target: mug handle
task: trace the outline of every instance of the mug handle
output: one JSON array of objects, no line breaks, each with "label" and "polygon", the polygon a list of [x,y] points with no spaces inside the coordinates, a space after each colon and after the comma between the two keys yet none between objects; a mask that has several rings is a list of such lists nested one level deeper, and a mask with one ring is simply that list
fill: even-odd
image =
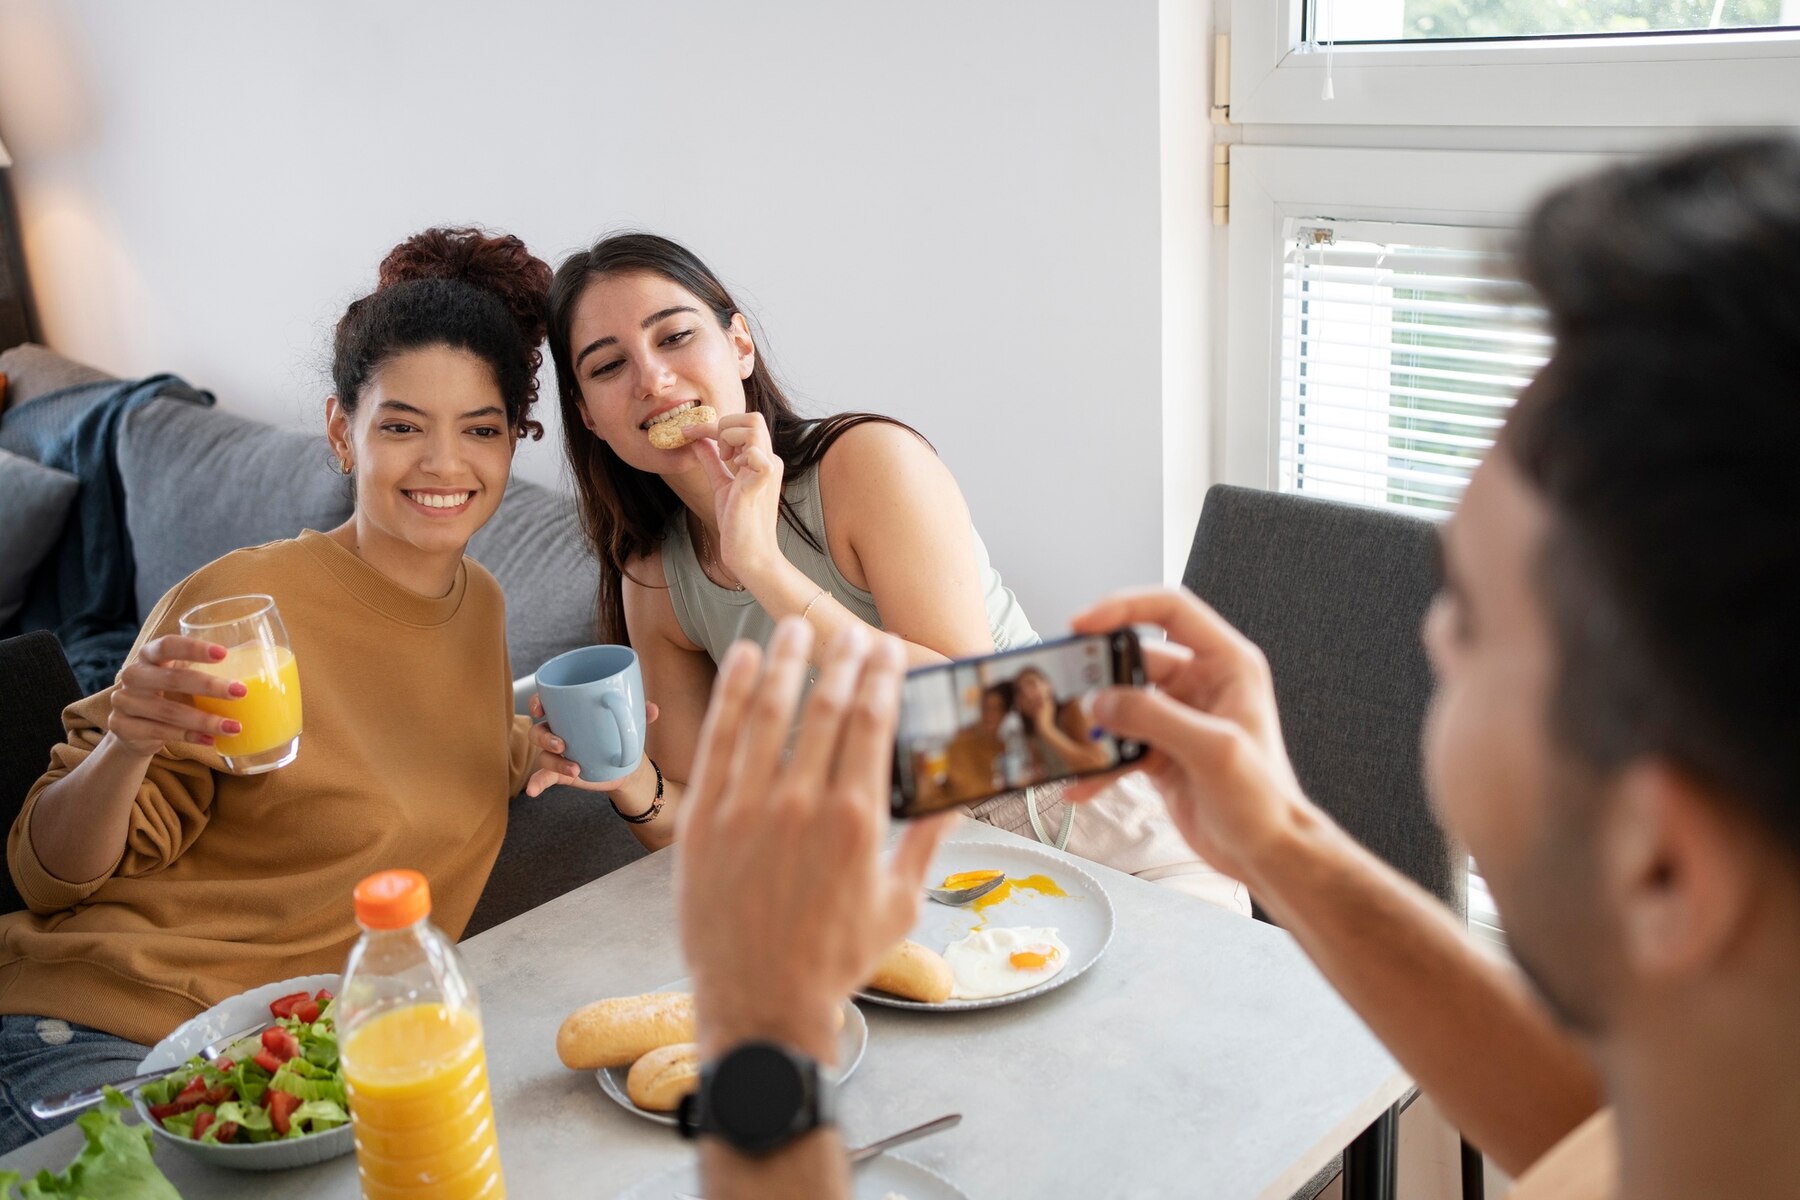
[{"label": "mug handle", "polygon": [[643,753],[643,732],[639,729],[631,704],[618,692],[608,691],[601,694],[600,703],[612,716],[618,728],[620,747],[612,762],[612,767],[621,768],[638,759]]}]

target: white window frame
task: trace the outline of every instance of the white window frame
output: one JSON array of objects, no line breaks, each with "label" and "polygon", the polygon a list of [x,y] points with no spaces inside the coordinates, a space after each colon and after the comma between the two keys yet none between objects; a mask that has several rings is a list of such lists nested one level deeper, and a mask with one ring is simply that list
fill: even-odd
[{"label": "white window frame", "polygon": [[[1301,41],[1306,0],[1231,0],[1230,109],[1233,124],[1566,127],[1788,127],[1800,121],[1800,31],[1653,35],[1618,38],[1526,39],[1478,44],[1417,42],[1394,45],[1338,45],[1330,55]],[[1322,98],[1329,57],[1334,99]]]},{"label": "white window frame", "polygon": [[1227,483],[1269,489],[1277,487],[1284,221],[1289,218],[1354,220],[1491,229],[1500,240],[1549,188],[1619,159],[1611,154],[1579,152],[1442,151],[1239,145],[1232,150],[1227,248],[1226,388],[1222,414],[1220,478]]}]

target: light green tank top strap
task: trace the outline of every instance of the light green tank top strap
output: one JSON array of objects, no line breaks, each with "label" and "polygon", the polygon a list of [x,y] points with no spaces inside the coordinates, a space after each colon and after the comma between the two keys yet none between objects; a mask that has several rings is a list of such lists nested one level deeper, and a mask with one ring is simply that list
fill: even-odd
[{"label": "light green tank top strap", "polygon": [[[662,564],[676,618],[684,633],[718,662],[731,642],[745,638],[767,647],[775,622],[749,592],[720,587],[701,570],[683,511],[678,511],[665,533],[662,547]],[[883,629],[873,595],[846,579],[831,558],[816,468],[786,483],[785,495],[799,520],[825,550],[816,549],[785,518],[778,524],[778,544],[789,562],[863,621]],[[1033,645],[1040,641],[1014,596],[994,569],[979,534],[971,530],[990,631],[998,651]]]}]

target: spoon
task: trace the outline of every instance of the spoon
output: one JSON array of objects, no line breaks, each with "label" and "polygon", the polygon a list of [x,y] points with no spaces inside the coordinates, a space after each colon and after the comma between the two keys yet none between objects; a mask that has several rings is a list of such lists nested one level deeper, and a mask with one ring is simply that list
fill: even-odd
[{"label": "spoon", "polygon": [[956,889],[926,887],[924,891],[929,898],[937,902],[952,906],[964,906],[991,892],[1007,880],[1004,872],[999,872],[993,878],[971,887]]}]

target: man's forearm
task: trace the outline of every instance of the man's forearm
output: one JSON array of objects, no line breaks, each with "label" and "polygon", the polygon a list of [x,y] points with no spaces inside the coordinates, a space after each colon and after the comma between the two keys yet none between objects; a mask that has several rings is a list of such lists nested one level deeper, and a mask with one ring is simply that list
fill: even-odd
[{"label": "man's forearm", "polygon": [[712,1138],[703,1141],[700,1152],[706,1197],[710,1200],[766,1200],[771,1197],[805,1197],[811,1200],[834,1200],[851,1195],[849,1170],[842,1142],[835,1127],[820,1128],[765,1157],[752,1157],[736,1151]]},{"label": "man's forearm", "polygon": [[1299,809],[1286,832],[1249,864],[1246,882],[1261,905],[1292,933],[1340,993],[1468,1139],[1514,1175],[1532,1163],[1600,1106],[1602,1092],[1590,1058],[1578,1041],[1557,1025],[1518,970],[1482,952],[1440,902],[1370,853],[1313,809]]}]

